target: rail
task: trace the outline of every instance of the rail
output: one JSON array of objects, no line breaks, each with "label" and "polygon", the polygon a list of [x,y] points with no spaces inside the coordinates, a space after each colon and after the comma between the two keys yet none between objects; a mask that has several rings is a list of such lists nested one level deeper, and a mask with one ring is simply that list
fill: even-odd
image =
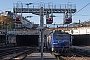
[{"label": "rail", "polygon": [[4,49],[2,53],[0,53],[0,57],[2,57],[0,59],[7,60],[15,60],[20,59],[20,60],[25,58],[28,53],[30,54],[31,53],[37,49],[34,47],[17,47],[19,48],[8,49]]}]

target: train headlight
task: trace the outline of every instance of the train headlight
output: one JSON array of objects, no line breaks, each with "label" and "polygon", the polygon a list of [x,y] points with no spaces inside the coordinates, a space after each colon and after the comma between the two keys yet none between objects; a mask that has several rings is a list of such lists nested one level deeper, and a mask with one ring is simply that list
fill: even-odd
[{"label": "train headlight", "polygon": [[59,44],[57,43],[52,43],[55,44]]}]

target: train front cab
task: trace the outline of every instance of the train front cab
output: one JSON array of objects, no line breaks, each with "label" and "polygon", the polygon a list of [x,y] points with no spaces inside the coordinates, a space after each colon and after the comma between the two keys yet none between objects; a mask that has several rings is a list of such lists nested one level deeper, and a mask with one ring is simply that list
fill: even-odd
[{"label": "train front cab", "polygon": [[65,47],[67,46],[60,47],[60,46],[55,47],[57,46],[53,46],[50,48],[52,52],[61,52],[59,53],[64,52],[62,53],[67,52],[69,52],[70,48],[69,46]]},{"label": "train front cab", "polygon": [[[56,40],[54,35],[53,37],[55,38],[52,38],[51,43],[52,47],[51,45],[51,51],[58,52],[69,52],[70,48],[70,38],[71,40],[70,35],[65,35],[69,38],[62,37],[64,38],[57,39]],[[61,34],[61,36],[62,36],[62,35]],[[59,37],[60,37],[60,36],[59,35]]]}]

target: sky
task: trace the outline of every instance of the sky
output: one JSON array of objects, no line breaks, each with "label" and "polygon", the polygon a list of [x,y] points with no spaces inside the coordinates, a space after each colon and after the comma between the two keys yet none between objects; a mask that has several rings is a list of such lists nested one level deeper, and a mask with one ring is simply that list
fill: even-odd
[{"label": "sky", "polygon": [[[79,22],[79,19],[81,22],[86,21],[90,19],[90,4],[84,8],[83,8],[84,6],[87,5],[88,3],[90,3],[90,0],[2,0],[0,1],[0,12],[4,12],[4,11],[12,11],[13,12],[13,3],[16,3],[21,1],[24,4],[32,2],[32,3],[36,4],[36,3],[40,3],[40,2],[49,3],[52,2],[53,4],[57,4],[58,6],[59,4],[67,4],[68,2],[72,4],[76,4],[76,9],[77,9],[77,11],[76,14],[74,16],[72,16],[72,18],[73,19],[72,22],[74,23],[74,22]],[[63,24],[63,14],[62,13],[54,14],[56,17],[54,17],[53,25],[55,23],[55,24]],[[23,16],[27,16],[27,15],[34,16],[32,18],[28,18],[31,22],[34,22],[34,23],[40,23],[40,16],[37,16],[37,15],[32,15],[32,14],[23,14]],[[44,23],[46,23],[46,19],[44,18]],[[82,9],[81,11],[78,10]],[[82,8],[83,8],[83,9]],[[78,11],[79,11],[79,12]]]}]

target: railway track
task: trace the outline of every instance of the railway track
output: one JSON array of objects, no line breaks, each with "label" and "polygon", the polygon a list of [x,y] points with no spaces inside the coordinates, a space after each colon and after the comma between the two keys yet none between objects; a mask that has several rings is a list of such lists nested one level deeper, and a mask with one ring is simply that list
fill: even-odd
[{"label": "railway track", "polygon": [[0,49],[0,57],[2,57],[9,54],[13,54],[15,50],[16,51],[19,50],[20,47],[14,47],[12,48],[6,48]]},{"label": "railway track", "polygon": [[88,53],[87,55],[87,52],[83,51],[84,52],[80,51],[77,51],[73,52],[61,54],[59,53],[53,53],[54,55],[57,59],[58,60],[90,60],[90,54]]},{"label": "railway track", "polygon": [[36,47],[19,47],[21,48],[17,47],[19,48],[14,49],[16,48],[12,49],[5,51],[7,50],[3,50],[3,52],[4,53],[0,54],[1,59],[0,57],[0,60],[20,60],[24,59],[27,55],[28,54],[29,54],[36,50]]}]

